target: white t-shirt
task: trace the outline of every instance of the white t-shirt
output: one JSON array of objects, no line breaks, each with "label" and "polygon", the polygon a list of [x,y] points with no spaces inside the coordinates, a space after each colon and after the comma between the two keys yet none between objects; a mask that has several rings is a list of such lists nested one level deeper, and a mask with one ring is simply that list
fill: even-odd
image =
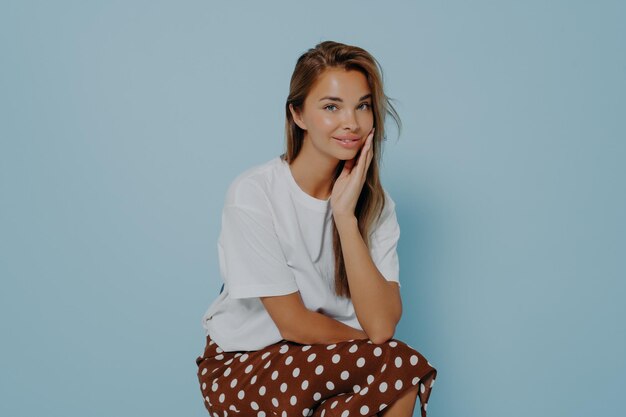
[{"label": "white t-shirt", "polygon": [[[334,259],[332,243],[332,211],[329,200],[321,200],[309,195],[299,187],[292,175],[288,163],[279,156],[267,162],[248,169],[235,178],[228,189],[222,214],[221,232],[218,241],[219,268],[224,288],[202,317],[204,331],[225,351],[243,350],[248,351],[258,350],[282,340],[279,330],[269,315],[259,297],[291,294],[299,290],[306,308],[322,313],[356,329],[362,329],[357,319],[352,301],[334,294]],[[378,222],[370,229],[371,242],[370,253],[377,268],[387,280],[399,282],[399,262],[396,248],[400,233],[395,211],[395,204],[385,190],[385,207]]]}]

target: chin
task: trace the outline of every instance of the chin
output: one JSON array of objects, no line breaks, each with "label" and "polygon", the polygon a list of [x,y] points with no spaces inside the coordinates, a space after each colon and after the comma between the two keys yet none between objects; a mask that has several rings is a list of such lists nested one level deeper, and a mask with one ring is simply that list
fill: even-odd
[{"label": "chin", "polygon": [[354,149],[356,150],[345,150],[342,152],[335,152],[331,153],[332,156],[337,159],[341,161],[345,161],[347,160],[354,159],[358,151],[358,149]]}]

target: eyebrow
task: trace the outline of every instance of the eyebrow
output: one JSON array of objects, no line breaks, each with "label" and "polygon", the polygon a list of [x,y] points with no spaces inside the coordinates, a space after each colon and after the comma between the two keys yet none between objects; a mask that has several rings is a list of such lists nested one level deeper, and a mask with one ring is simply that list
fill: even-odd
[{"label": "eyebrow", "polygon": [[[322,101],[326,99],[339,102],[343,102],[344,101],[340,98],[338,97],[326,96],[322,98],[318,101]],[[367,94],[361,97],[358,101],[361,101],[372,97],[372,96],[371,92],[370,94]]]}]

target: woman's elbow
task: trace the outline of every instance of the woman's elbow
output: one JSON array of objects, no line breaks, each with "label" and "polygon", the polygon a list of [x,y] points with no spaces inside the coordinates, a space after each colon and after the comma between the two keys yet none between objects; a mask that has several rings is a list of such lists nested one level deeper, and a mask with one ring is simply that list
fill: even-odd
[{"label": "woman's elbow", "polygon": [[284,340],[296,343],[300,343],[300,337],[294,333],[293,329],[281,328],[283,329],[279,329],[281,336]]},{"label": "woman's elbow", "polygon": [[371,331],[368,335],[369,339],[375,344],[380,344],[384,343],[394,337],[395,330],[395,326],[385,326]]}]

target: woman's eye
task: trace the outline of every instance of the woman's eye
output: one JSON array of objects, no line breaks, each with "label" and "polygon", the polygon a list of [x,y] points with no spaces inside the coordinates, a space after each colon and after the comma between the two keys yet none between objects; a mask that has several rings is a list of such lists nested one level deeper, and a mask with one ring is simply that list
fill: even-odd
[{"label": "woman's eye", "polygon": [[[329,104],[324,107],[324,109],[327,109],[333,111],[338,108],[337,107],[337,106],[333,104]],[[371,104],[369,103],[362,103],[359,107],[359,108],[363,108],[363,106],[365,106],[364,109],[366,110],[371,109]],[[333,109],[331,109],[332,107]]]}]

